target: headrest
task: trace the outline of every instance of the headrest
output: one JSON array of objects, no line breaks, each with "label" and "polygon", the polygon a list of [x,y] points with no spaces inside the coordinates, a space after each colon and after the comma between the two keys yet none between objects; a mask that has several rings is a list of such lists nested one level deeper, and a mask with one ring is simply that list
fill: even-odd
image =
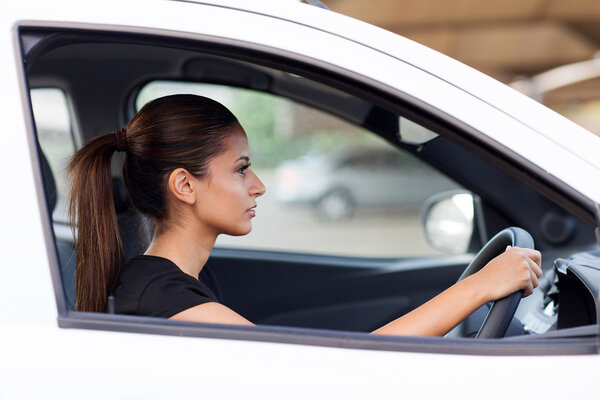
[{"label": "headrest", "polygon": [[[53,212],[57,203],[57,192],[56,183],[51,168],[47,159],[40,147],[39,149],[39,153],[41,168],[43,182],[46,200],[48,202],[48,206],[51,212]],[[129,209],[130,201],[126,187],[123,180],[119,178],[112,178],[113,186],[113,196],[116,212],[119,213],[125,212]]]},{"label": "headrest", "polygon": [[50,212],[53,212],[56,206],[57,202],[57,192],[56,183],[52,171],[45,155],[42,150],[38,146],[38,151],[40,160],[42,176],[46,199]]}]

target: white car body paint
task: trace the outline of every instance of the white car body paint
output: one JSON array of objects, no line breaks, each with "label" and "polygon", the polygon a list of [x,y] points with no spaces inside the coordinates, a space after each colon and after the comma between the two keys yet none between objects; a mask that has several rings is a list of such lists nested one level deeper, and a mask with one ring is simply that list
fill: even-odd
[{"label": "white car body paint", "polygon": [[[170,34],[191,39],[207,35],[255,43],[300,54],[362,74],[409,94],[462,121],[538,165],[593,200],[600,201],[600,180],[600,139],[506,87],[450,59],[414,43],[374,27],[306,5],[288,2],[215,1],[213,5],[144,0],[91,2],[49,1],[10,1],[0,6],[0,48],[5,60],[0,70],[2,129],[0,136],[0,180],[4,187],[0,213],[0,399],[47,398],[132,398],[157,399],[182,397],[239,398],[243,396],[272,399],[409,397],[413,398],[571,398],[599,391],[594,376],[600,365],[600,356],[477,356],[361,350],[234,340],[182,337],[58,328],[55,295],[49,268],[49,255],[40,211],[41,185],[32,167],[29,108],[23,86],[16,28],[20,24]],[[272,15],[250,14],[245,9]]]}]

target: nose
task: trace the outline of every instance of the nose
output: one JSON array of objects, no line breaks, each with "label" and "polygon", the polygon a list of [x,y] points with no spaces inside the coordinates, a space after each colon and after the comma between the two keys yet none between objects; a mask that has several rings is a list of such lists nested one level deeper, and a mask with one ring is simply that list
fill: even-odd
[{"label": "nose", "polygon": [[263,183],[253,171],[252,173],[254,178],[252,184],[250,188],[250,192],[252,196],[256,197],[260,197],[261,196],[266,192],[266,188],[264,184]]}]

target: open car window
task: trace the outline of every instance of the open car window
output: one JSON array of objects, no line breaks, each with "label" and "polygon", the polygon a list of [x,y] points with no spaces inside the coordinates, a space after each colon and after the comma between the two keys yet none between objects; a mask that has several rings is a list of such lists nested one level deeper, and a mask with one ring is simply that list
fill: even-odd
[{"label": "open car window", "polygon": [[[140,36],[128,32],[124,37],[91,31],[36,31],[31,40],[43,49],[28,60],[27,79],[33,89],[52,79],[69,86],[83,140],[120,128],[144,102],[163,94],[191,92],[218,99],[233,110],[248,133],[254,166],[270,188],[260,205],[254,232],[244,238],[221,238],[206,267],[212,272],[211,285],[223,303],[259,325],[255,328],[204,325],[133,316],[74,312],[74,266],[67,239],[61,241],[56,232],[52,242],[58,249],[52,264],[59,304],[59,325],[65,327],[212,337],[380,349],[484,354],[508,352],[569,353],[567,347],[532,346],[533,339],[487,347],[487,343],[424,338],[375,338],[362,334],[410,311],[454,283],[476,250],[497,231],[516,223],[532,233],[538,247],[548,253],[544,271],[551,271],[554,256],[590,245],[590,225],[556,205],[531,186],[533,174],[520,174],[519,165],[503,158],[477,141],[467,141],[469,127],[426,106],[402,92],[395,98],[366,76],[363,80],[290,53],[271,54],[268,48],[240,50],[242,45],[217,43],[217,38],[181,39],[174,33]],[[474,195],[471,216],[478,219],[471,241],[457,256],[434,250],[424,238],[420,213],[429,197],[450,190],[453,196],[467,189]],[[542,295],[526,311],[543,304],[549,321],[529,333],[541,333],[552,328],[557,314]],[[569,328],[595,322],[586,314],[587,319],[571,321]],[[316,182],[320,185],[309,199],[301,199]],[[346,198],[353,188],[366,198]],[[47,49],[43,35],[54,35]],[[124,198],[122,216],[131,212]],[[61,248],[67,247],[68,258],[60,258]],[[588,341],[577,349],[590,349]],[[516,208],[515,193],[522,200]],[[350,189],[340,187],[351,180]]]},{"label": "open car window", "polygon": [[[439,255],[440,251],[428,245],[422,228],[421,213],[423,206],[429,198],[444,192],[463,188],[413,155],[374,133],[325,112],[282,97],[253,90],[214,84],[174,81],[154,81],[144,85],[134,101],[138,110],[147,102],[157,97],[181,93],[189,93],[213,98],[226,106],[237,116],[248,135],[253,167],[267,188],[266,194],[259,199],[258,217],[254,220],[251,234],[241,237],[220,236],[216,246],[238,248],[287,251],[348,256],[377,257],[410,257]],[[419,126],[404,118],[402,123],[408,135],[419,130]]]}]

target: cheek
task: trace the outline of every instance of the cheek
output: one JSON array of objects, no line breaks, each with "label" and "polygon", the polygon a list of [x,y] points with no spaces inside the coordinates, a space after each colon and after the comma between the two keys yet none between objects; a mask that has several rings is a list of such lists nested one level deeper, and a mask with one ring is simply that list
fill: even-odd
[{"label": "cheek", "polygon": [[201,218],[206,223],[214,227],[217,231],[234,236],[239,236],[247,234],[252,230],[252,225],[251,218],[246,211],[252,205],[246,183],[248,179],[241,179],[235,175],[230,177],[228,176],[214,177],[211,185],[204,194],[203,198],[200,202],[200,212]]},{"label": "cheek", "polygon": [[217,190],[214,191],[210,202],[212,207],[212,211],[216,213],[218,217],[229,223],[234,223],[241,217],[244,215],[249,205],[247,192],[242,182],[234,180],[228,184],[220,185]]},{"label": "cheek", "polygon": [[246,204],[247,202],[247,195],[244,187],[241,182],[235,182],[223,188],[221,192],[221,198],[224,204],[227,204],[228,206],[236,209]]}]

